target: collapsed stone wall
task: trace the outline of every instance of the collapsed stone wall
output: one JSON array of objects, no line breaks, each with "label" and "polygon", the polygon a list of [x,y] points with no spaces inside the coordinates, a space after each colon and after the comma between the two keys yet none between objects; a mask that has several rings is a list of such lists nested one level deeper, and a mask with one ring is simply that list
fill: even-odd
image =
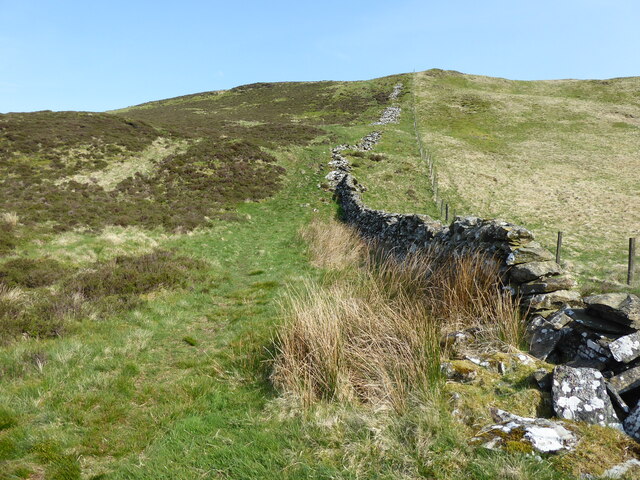
[{"label": "collapsed stone wall", "polygon": [[[448,249],[452,255],[472,251],[484,252],[498,260],[505,288],[518,298],[524,310],[528,312],[528,337],[531,343],[531,354],[542,360],[558,364],[551,377],[542,371],[536,378],[540,387],[552,391],[555,414],[562,418],[621,428],[640,441],[640,298],[632,294],[620,293],[596,295],[584,298],[575,289],[576,283],[572,276],[556,263],[554,255],[535,241],[534,234],[524,227],[500,220],[458,216],[447,226],[426,215],[391,213],[366,207],[359,194],[365,189],[351,173],[349,162],[342,153],[347,149],[370,151],[380,141],[383,133],[376,131],[364,137],[357,145],[340,145],[333,149],[330,165],[333,169],[326,177],[332,187],[344,221],[358,230],[365,238],[376,241],[400,255],[432,246]],[[377,124],[397,123],[401,112],[399,105],[386,108]],[[396,100],[402,86],[397,84],[389,100]],[[585,382],[598,388],[584,388]]]}]

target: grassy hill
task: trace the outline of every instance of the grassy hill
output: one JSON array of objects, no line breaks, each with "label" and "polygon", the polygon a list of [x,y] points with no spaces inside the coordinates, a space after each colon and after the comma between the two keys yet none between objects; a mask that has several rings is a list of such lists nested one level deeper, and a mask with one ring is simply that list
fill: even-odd
[{"label": "grassy hill", "polygon": [[599,282],[588,278],[617,282],[626,281],[626,251],[628,238],[640,235],[640,178],[637,174],[640,146],[640,77],[603,80],[516,81],[441,71],[426,71],[416,75],[417,108],[423,141],[436,160],[442,192],[457,212],[492,218],[504,218],[530,227],[547,246],[554,247],[557,230],[564,232],[565,259],[579,273],[586,289],[599,287]]},{"label": "grassy hill", "polygon": [[[150,478],[473,478],[566,478],[614,463],[634,449],[623,437],[599,428],[585,428],[582,453],[542,462],[522,451],[488,452],[468,444],[469,437],[489,420],[488,407],[496,405],[524,415],[535,415],[545,400],[527,380],[530,368],[515,368],[507,377],[488,376],[456,393],[439,383],[404,394],[405,408],[325,398],[308,406],[269,379],[287,299],[299,285],[323,292],[336,282],[357,284],[362,257],[332,259],[338,248],[357,253],[363,248],[330,220],[337,214],[324,180],[332,146],[354,143],[375,128],[383,131],[382,141],[373,153],[350,152],[355,174],[369,189],[363,196],[373,207],[438,215],[415,141],[412,112],[414,89],[423,140],[433,152],[447,197],[464,212],[497,214],[535,228],[549,242],[556,227],[544,219],[562,218],[566,208],[555,205],[544,217],[526,204],[545,197],[507,182],[530,186],[523,172],[536,176],[538,163],[548,169],[567,159],[566,183],[583,151],[598,159],[615,144],[617,166],[597,166],[610,174],[607,192],[632,204],[635,176],[612,176],[632,164],[638,104],[634,78],[611,82],[513,82],[432,71],[366,81],[256,84],[154,102],[106,113],[50,112],[0,115],[0,474],[0,478]],[[401,123],[372,127],[397,82],[404,84]],[[464,423],[452,416],[452,398],[461,392]],[[637,213],[630,210],[611,224],[623,230]],[[599,117],[596,105],[620,112],[615,121]],[[489,196],[483,174],[496,178]],[[513,120],[518,114],[530,118],[517,128]],[[548,174],[549,188],[558,186],[556,175]]]}]

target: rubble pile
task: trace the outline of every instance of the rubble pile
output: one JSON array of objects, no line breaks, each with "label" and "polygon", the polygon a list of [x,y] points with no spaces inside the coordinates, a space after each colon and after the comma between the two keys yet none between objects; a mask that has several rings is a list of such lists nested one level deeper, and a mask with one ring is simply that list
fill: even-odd
[{"label": "rubble pile", "polygon": [[[328,164],[332,169],[325,177],[331,188],[335,189],[336,187],[351,170],[349,162],[341,153],[346,150],[369,151],[373,149],[382,137],[382,133],[378,131],[374,131],[364,136],[357,145],[338,145],[332,149],[332,159]],[[359,191],[365,190],[356,180],[354,188]]]},{"label": "rubble pile", "polygon": [[379,125],[394,124],[399,122],[401,112],[401,108],[392,106],[385,108],[379,120],[371,124],[374,125]]},{"label": "rubble pile", "polygon": [[620,428],[636,440],[640,440],[640,298],[635,295],[626,293],[608,293],[582,298],[580,309],[566,305],[547,316],[537,315],[532,318],[529,327],[532,354],[538,358],[557,365],[553,372],[552,388],[554,409],[558,417]]}]

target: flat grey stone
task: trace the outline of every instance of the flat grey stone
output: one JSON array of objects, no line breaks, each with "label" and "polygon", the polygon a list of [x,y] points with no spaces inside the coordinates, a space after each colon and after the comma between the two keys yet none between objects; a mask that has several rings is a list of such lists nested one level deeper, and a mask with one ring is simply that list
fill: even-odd
[{"label": "flat grey stone", "polygon": [[555,312],[547,317],[547,321],[557,330],[559,330],[573,322],[573,319],[567,314],[565,309],[562,309]]},{"label": "flat grey stone", "polygon": [[597,370],[603,372],[607,367],[606,362],[600,361],[595,359],[591,359],[580,356],[576,356],[574,359],[564,364],[565,365],[574,368],[588,368]]},{"label": "flat grey stone", "polygon": [[559,291],[522,297],[521,304],[525,307],[533,311],[555,310],[565,304],[574,305],[581,303],[581,297],[578,292],[567,290],[561,290]]},{"label": "flat grey stone", "polygon": [[530,262],[513,266],[510,271],[510,278],[513,283],[523,283],[532,281],[540,278],[563,273],[562,269],[558,264],[553,261],[548,261],[544,262]]},{"label": "flat grey stone", "polygon": [[610,397],[615,404],[625,413],[629,413],[629,408],[625,401],[622,398],[617,390],[607,381],[605,381],[605,384]]},{"label": "flat grey stone", "polygon": [[566,314],[579,323],[593,330],[605,333],[624,334],[633,332],[634,330],[628,327],[612,321],[603,318],[597,315],[590,314],[586,309],[580,308],[574,308],[566,310]]},{"label": "flat grey stone", "polygon": [[522,417],[497,409],[492,409],[492,415],[497,424],[484,427],[474,438],[474,442],[481,442],[485,448],[498,449],[505,445],[505,437],[512,437],[515,433],[520,436],[519,441],[529,444],[535,450],[542,453],[554,453],[574,450],[578,440],[575,434],[568,429],[562,422],[539,418]]},{"label": "flat grey stone", "polygon": [[609,348],[616,361],[624,363],[628,363],[640,357],[640,331],[618,338],[609,344]]},{"label": "flat grey stone", "polygon": [[552,389],[554,410],[559,417],[569,420],[582,421],[593,424],[621,428],[620,422],[614,410],[610,399],[607,393],[603,375],[597,370],[589,368],[574,368],[566,366],[558,366],[554,369],[553,384]]},{"label": "flat grey stone", "polygon": [[553,292],[560,290],[568,290],[574,288],[576,285],[576,281],[569,275],[563,275],[548,277],[544,277],[530,282],[524,283],[519,286],[519,292],[524,295]]},{"label": "flat grey stone", "polygon": [[595,312],[600,316],[612,321],[640,330],[640,298],[634,294],[624,293],[608,293],[610,294],[593,295],[583,299],[587,307],[589,313]]},{"label": "flat grey stone", "polygon": [[523,247],[515,249],[506,259],[506,264],[511,266],[525,263],[536,262],[542,262],[554,260],[555,256],[549,250],[542,248],[540,244],[536,242],[531,242]]},{"label": "flat grey stone", "polygon": [[616,375],[609,379],[609,382],[613,388],[614,388],[621,394],[634,389],[640,387],[640,366],[638,366],[625,371]]},{"label": "flat grey stone", "polygon": [[553,352],[564,335],[568,333],[567,329],[556,330],[549,322],[545,321],[538,328],[534,330],[531,340],[530,347],[530,353],[535,357],[542,360],[546,360],[549,355]]}]

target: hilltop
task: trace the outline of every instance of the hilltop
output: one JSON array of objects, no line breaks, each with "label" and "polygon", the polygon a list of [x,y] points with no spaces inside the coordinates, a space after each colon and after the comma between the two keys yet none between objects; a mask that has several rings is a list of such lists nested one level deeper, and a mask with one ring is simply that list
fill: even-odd
[{"label": "hilltop", "polygon": [[[506,376],[483,373],[466,387],[443,387],[437,372],[420,390],[402,391],[396,404],[374,395],[364,402],[359,393],[375,386],[361,385],[350,398],[315,393],[309,405],[273,379],[273,361],[281,353],[282,327],[293,306],[308,307],[307,299],[353,299],[362,311],[377,315],[406,294],[375,269],[375,254],[334,220],[337,213],[327,176],[333,148],[342,145],[368,205],[390,211],[423,213],[442,220],[416,140],[414,108],[420,137],[435,161],[441,194],[457,213],[504,218],[530,227],[549,248],[558,229],[567,231],[567,260],[582,270],[583,289],[599,289],[602,279],[619,280],[624,248],[620,240],[638,233],[638,175],[640,78],[582,81],[521,82],[434,70],[358,82],[305,82],[261,83],[156,101],[109,112],[43,112],[0,114],[0,478],[509,478],[562,479],[608,467],[626,458],[636,447],[623,435],[598,427],[581,427],[582,452],[541,462],[517,445],[507,452],[488,452],[468,444],[468,438],[489,421],[489,405],[532,416],[548,407],[543,394],[529,381],[533,366],[514,366]],[[372,125],[392,103],[401,110],[397,124]],[[374,129],[382,133],[374,150],[350,149]],[[389,98],[396,85],[402,86],[393,102]]]}]

